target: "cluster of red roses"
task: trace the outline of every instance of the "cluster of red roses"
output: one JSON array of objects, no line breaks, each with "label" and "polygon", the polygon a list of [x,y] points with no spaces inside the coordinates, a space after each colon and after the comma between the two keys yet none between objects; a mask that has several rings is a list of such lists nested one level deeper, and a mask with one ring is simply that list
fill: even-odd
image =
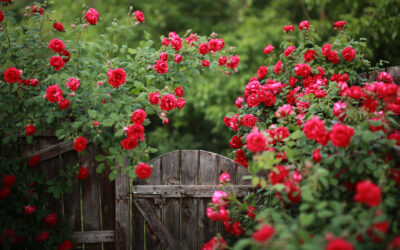
[{"label": "cluster of red roses", "polygon": [[51,57],[49,62],[52,67],[57,71],[58,71],[65,66],[65,62],[66,64],[70,59],[70,53],[69,51],[65,49],[65,45],[63,41],[55,38],[55,39],[50,40],[48,47],[49,49],[53,50],[53,52],[58,54],[61,56],[55,56]]},{"label": "cluster of red roses", "polygon": [[[245,88],[244,97],[239,96],[235,102],[236,107],[242,112],[229,117],[224,117],[224,124],[238,134],[232,137],[229,144],[231,148],[236,150],[236,161],[247,168],[248,164],[245,150],[255,153],[266,151],[271,151],[275,153],[275,158],[280,159],[282,164],[288,160],[285,151],[279,152],[285,144],[284,139],[288,138],[290,134],[289,130],[297,130],[295,124],[302,130],[307,138],[316,142],[322,146],[315,149],[311,155],[313,161],[320,163],[322,159],[321,150],[326,150],[329,141],[334,148],[348,148],[355,133],[354,128],[344,123],[346,117],[348,117],[347,110],[350,105],[360,107],[361,111],[368,113],[367,117],[370,121],[370,132],[384,131],[384,138],[395,140],[397,145],[400,145],[400,131],[389,128],[388,117],[393,114],[397,116],[400,112],[400,87],[394,83],[392,78],[387,72],[380,72],[377,81],[359,86],[350,86],[349,77],[346,73],[340,74],[332,74],[330,79],[321,66],[325,63],[337,64],[341,62],[338,51],[332,50],[331,44],[326,44],[320,49],[307,49],[302,57],[305,61],[294,64],[288,60],[286,68],[285,61],[278,61],[274,67],[272,79],[265,79],[268,73],[268,67],[263,65],[257,71],[257,77],[252,77]],[[273,185],[283,185],[282,193],[277,191],[275,196],[284,202],[285,200],[292,204],[300,203],[302,191],[299,184],[304,180],[305,171],[283,165],[278,165],[267,173],[267,182]],[[354,192],[353,200],[371,207],[375,207],[381,204],[381,188],[370,180],[364,179],[353,184],[348,181],[343,180],[344,184],[348,191]],[[328,130],[325,126],[325,122],[317,116],[312,117],[305,121],[306,116],[310,117],[309,108],[317,100],[325,97],[335,89],[339,89],[340,100],[333,103],[332,114],[326,116],[335,118],[340,121],[332,121],[333,126]],[[278,126],[274,124],[266,124],[270,127],[264,131],[260,131],[256,126],[260,121],[254,114],[260,114],[259,110],[263,110],[261,122],[270,114],[275,114],[274,120],[286,126]],[[379,223],[374,223],[367,233],[372,238],[382,240],[376,230],[383,234],[388,231],[389,221],[384,221]],[[327,241],[327,249],[334,249],[340,245],[345,249],[353,249],[352,245],[343,239],[334,237]],[[252,239],[261,243],[258,237],[268,239],[273,233],[273,227],[260,225],[258,232]],[[356,57],[356,52],[352,47],[348,46],[341,50],[342,63],[352,62]],[[400,185],[400,170],[391,168],[389,177],[394,180]],[[289,45],[282,54],[288,59],[296,49],[294,45]],[[308,21],[304,21],[299,24],[299,30],[310,30],[310,25]],[[346,22],[340,21],[334,24],[334,29],[343,30]],[[274,80],[283,73],[288,74],[286,83]],[[269,45],[264,48],[264,53],[268,55],[274,51],[274,46]],[[216,212],[212,210],[207,212],[211,219],[219,218]],[[284,27],[285,32],[295,31],[294,25]],[[335,177],[337,180],[346,169],[342,169]],[[281,196],[284,191],[286,199]],[[280,106],[276,107],[277,102]],[[380,124],[376,125],[379,120]]]},{"label": "cluster of red roses", "polygon": [[[158,91],[154,93],[149,93],[148,98],[149,103],[153,105],[157,105],[160,104],[160,109],[163,111],[170,111],[176,108],[181,109],[186,105],[186,102],[184,98],[179,98],[183,96],[184,92],[183,87],[179,86],[174,90],[174,94],[167,94],[162,96],[161,101],[160,98],[160,94]],[[166,117],[166,113],[162,111],[161,116],[164,124],[168,124],[170,120]]]}]

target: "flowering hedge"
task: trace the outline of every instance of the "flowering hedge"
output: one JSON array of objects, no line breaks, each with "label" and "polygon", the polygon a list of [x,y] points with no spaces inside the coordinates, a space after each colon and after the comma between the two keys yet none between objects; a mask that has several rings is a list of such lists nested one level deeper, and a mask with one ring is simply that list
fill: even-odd
[{"label": "flowering hedge", "polygon": [[0,125],[2,148],[0,178],[2,182],[0,189],[0,244],[15,249],[33,246],[43,249],[52,248],[71,249],[70,230],[53,211],[49,211],[49,197],[58,199],[60,195],[71,191],[73,177],[83,182],[90,174],[87,167],[79,165],[68,165],[66,169],[59,169],[58,178],[50,180],[36,170],[41,163],[41,155],[36,155],[28,159],[22,157],[22,146],[32,144],[34,136],[50,131],[61,141],[74,141],[73,148],[80,156],[84,155],[88,144],[93,143],[104,151],[95,158],[98,162],[97,173],[101,173],[109,166],[111,171],[109,179],[114,179],[117,172],[116,161],[120,166],[127,157],[131,163],[120,170],[132,177],[147,178],[151,175],[152,167],[140,162],[148,161],[148,154],[157,150],[146,146],[145,127],[150,123],[149,116],[158,116],[164,125],[169,123],[168,114],[174,110],[185,108],[184,90],[187,86],[187,77],[209,68],[224,67],[224,72],[233,70],[239,65],[239,58],[226,48],[224,40],[213,34],[208,37],[202,37],[190,32],[181,37],[173,31],[161,39],[161,48],[155,49],[149,35],[145,33],[146,41],[142,41],[138,47],[134,48],[114,43],[114,37],[121,33],[128,34],[134,32],[134,27],[146,21],[144,14],[138,10],[129,9],[129,22],[127,26],[116,20],[108,25],[108,33],[100,35],[95,41],[85,41],[85,34],[88,29],[95,29],[97,23],[101,21],[101,14],[94,8],[83,7],[82,14],[71,27],[65,27],[51,15],[51,5],[35,3],[27,8],[22,22],[17,24],[14,14],[10,9],[12,1],[0,0],[0,42],[0,72]]},{"label": "flowering hedge", "polygon": [[[337,35],[334,43],[318,45],[318,33],[313,30],[308,21],[302,21],[297,29],[292,25],[282,27],[287,36],[281,45],[282,52],[270,45],[265,47],[266,63],[257,70],[257,76],[250,79],[245,88],[243,96],[237,98],[235,104],[239,111],[224,118],[225,125],[236,133],[230,140],[230,147],[235,150],[236,161],[248,168],[252,175],[248,178],[258,190],[240,202],[234,195],[228,196],[223,187],[214,194],[206,215],[212,220],[221,220],[231,237],[215,237],[203,246],[204,249],[226,249],[230,244],[236,249],[400,249],[400,170],[398,146],[400,146],[400,89],[387,72],[380,72],[377,81],[368,82],[356,73],[371,70],[369,63],[363,56],[364,40],[357,41],[348,36],[344,21],[335,22],[334,28]],[[225,173],[219,180],[225,185],[229,185],[230,176]]]}]

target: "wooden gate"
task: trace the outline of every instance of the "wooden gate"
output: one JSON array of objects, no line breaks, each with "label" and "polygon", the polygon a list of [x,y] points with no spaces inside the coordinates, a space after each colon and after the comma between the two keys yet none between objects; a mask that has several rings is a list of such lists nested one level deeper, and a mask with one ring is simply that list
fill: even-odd
[{"label": "wooden gate", "polygon": [[218,176],[225,171],[231,174],[233,187],[223,189],[228,192],[234,191],[238,197],[243,197],[253,191],[252,186],[242,179],[243,176],[249,174],[247,170],[233,161],[220,155],[200,150],[183,150],[168,153],[149,162],[153,167],[153,172],[150,178],[143,180],[135,180],[132,187],[133,214],[133,236],[132,243],[133,249],[172,249],[198,249],[219,232],[223,233],[223,225],[208,219],[206,215],[206,208],[214,191],[222,189],[218,185]]}]

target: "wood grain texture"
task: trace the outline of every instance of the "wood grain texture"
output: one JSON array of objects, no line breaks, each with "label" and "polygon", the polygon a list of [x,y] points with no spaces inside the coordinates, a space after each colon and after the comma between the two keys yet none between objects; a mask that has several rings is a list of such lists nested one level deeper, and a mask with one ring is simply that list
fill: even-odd
[{"label": "wood grain texture", "polygon": [[[115,231],[115,181],[110,181],[108,177],[111,171],[108,165],[106,169],[99,177],[100,186],[99,190],[101,199],[101,217],[102,225],[101,230],[108,231]],[[103,243],[104,250],[111,250],[115,249],[115,245],[114,240],[113,242]]]},{"label": "wood grain texture", "polygon": [[[198,234],[197,219],[198,211],[197,207],[198,205],[198,199],[192,197],[190,198],[182,198],[182,206],[181,210],[182,214],[182,245],[184,250],[189,249],[198,249]],[[199,151],[195,150],[182,150],[181,153],[182,185],[195,185],[197,188],[198,181],[199,159]]]},{"label": "wood grain texture", "polygon": [[236,163],[236,172],[237,184],[240,185],[251,185],[251,180],[244,180],[243,177],[247,175],[250,175],[250,173],[245,167],[241,165]]},{"label": "wood grain texture", "polygon": [[[163,208],[164,224],[168,229],[173,239],[180,243],[180,198],[167,198]],[[176,151],[168,153],[161,158],[162,170],[162,185],[175,185],[180,184],[180,159],[179,151]]]},{"label": "wood grain texture", "polygon": [[[115,220],[116,218],[115,225],[115,249],[120,250],[124,250],[129,249],[130,241],[130,211],[129,196],[127,196],[130,187],[129,180],[129,176],[120,172],[116,175],[115,184]],[[127,159],[124,162],[125,167],[129,162]],[[117,162],[114,163],[118,166]]]},{"label": "wood grain texture", "polygon": [[[114,242],[114,234],[115,234],[114,230],[108,230],[104,231],[94,231],[78,232],[74,232],[72,236],[73,240],[74,238],[75,243],[95,243],[110,242]],[[100,248],[98,249],[101,249],[101,245]]]},{"label": "wood grain texture", "polygon": [[160,241],[164,249],[168,249],[175,250],[179,249],[179,245],[173,237],[170,232],[170,228],[168,228],[160,221],[158,217],[151,215],[155,213],[154,207],[148,200],[144,199],[136,199],[132,201],[135,208],[136,207],[141,216],[147,221],[152,230],[156,236]]},{"label": "wood grain texture", "polygon": [[[83,225],[84,231],[101,231],[100,215],[99,184],[98,174],[97,176],[96,171],[96,161],[94,161],[94,158],[97,153],[96,146],[90,143],[85,150],[85,154],[81,158],[81,165],[86,167],[89,171],[89,175],[86,179],[82,180],[82,199]],[[91,244],[91,248],[95,249],[96,247],[101,250],[101,242],[96,244]],[[87,247],[85,244],[85,248]]]},{"label": "wood grain texture", "polygon": [[[200,157],[199,164],[200,169],[199,174],[199,184],[204,185],[213,185],[217,184],[218,172],[217,165],[217,161],[218,155],[210,152],[199,150]],[[199,202],[199,212],[198,216],[199,218],[198,222],[199,240],[199,245],[202,246],[206,242],[216,235],[217,231],[217,223],[208,219],[206,215],[206,210],[207,206],[210,201],[210,198],[202,198]]]},{"label": "wood grain texture", "polygon": [[[161,159],[159,158],[152,161],[148,162],[148,165],[152,166],[152,174],[146,181],[147,184],[152,184],[156,185],[161,183],[162,176],[161,169]],[[162,249],[162,246],[156,235],[153,231],[148,222],[146,222],[146,226],[145,228],[146,232],[145,237],[146,235],[146,245],[147,249],[152,249],[156,250],[158,249]],[[146,199],[153,208],[153,212],[152,216],[153,216],[157,217],[160,222],[162,221],[162,200],[159,199],[155,200],[152,196],[150,199]]]}]

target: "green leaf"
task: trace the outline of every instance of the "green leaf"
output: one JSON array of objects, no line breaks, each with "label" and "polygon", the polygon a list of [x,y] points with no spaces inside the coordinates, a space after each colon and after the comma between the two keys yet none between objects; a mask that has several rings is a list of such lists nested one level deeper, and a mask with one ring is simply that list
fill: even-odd
[{"label": "green leaf", "polygon": [[88,110],[88,114],[90,118],[95,119],[97,115],[97,111],[95,110]]},{"label": "green leaf", "polygon": [[364,132],[362,136],[362,140],[368,144],[369,143],[374,139],[374,135],[373,132],[372,132],[368,130]]},{"label": "green leaf", "polygon": [[299,218],[301,225],[304,225],[302,226],[306,227],[312,224],[315,218],[315,215],[313,214],[302,214],[304,213],[300,214]]},{"label": "green leaf", "polygon": [[103,173],[106,167],[104,163],[100,163],[97,167],[96,169],[96,173],[99,174]]},{"label": "green leaf", "polygon": [[108,119],[105,119],[102,123],[103,126],[108,127],[112,127],[115,121],[111,119],[107,118]]}]

